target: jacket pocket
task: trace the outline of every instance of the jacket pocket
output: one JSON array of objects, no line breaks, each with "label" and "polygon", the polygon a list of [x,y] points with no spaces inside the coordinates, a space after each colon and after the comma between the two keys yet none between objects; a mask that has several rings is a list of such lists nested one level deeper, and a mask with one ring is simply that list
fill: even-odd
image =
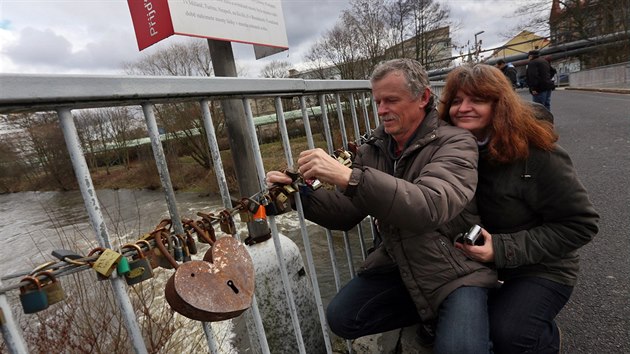
[{"label": "jacket pocket", "polygon": [[448,262],[456,273],[459,278],[470,273],[471,271],[462,258],[462,256],[458,254],[458,251],[449,243],[445,241],[444,237],[440,237],[435,240],[442,255]]}]

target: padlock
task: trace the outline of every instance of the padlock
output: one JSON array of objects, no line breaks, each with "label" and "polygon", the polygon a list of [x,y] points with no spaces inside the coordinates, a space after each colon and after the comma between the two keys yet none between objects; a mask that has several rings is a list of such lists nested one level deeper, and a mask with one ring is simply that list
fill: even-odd
[{"label": "padlock", "polygon": [[123,256],[119,253],[110,249],[105,249],[101,247],[97,247],[89,252],[88,257],[93,255],[95,253],[100,252],[99,256],[93,264],[92,262],[92,267],[97,273],[97,275],[100,275],[99,280],[103,280],[111,276],[118,263]]},{"label": "padlock", "polygon": [[267,215],[280,215],[288,212],[292,210],[288,196],[286,195],[281,187],[274,187],[269,190],[269,198],[270,200],[266,210]]},{"label": "padlock", "polygon": [[178,235],[174,235],[179,239],[179,241],[182,246],[183,255],[182,258],[182,262],[187,262],[192,260],[191,254],[188,247],[188,244],[185,237],[181,235],[177,234]]},{"label": "padlock", "polygon": [[203,221],[197,221],[192,221],[191,225],[197,235],[198,242],[203,243],[212,244],[216,241],[216,237],[214,227],[210,224],[206,226],[206,223]]},{"label": "padlock", "polygon": [[248,209],[249,200],[246,198],[242,198],[241,200],[236,203],[237,205],[239,216],[240,222],[245,222],[245,223],[254,221],[253,220],[253,215]]},{"label": "padlock", "polygon": [[124,276],[128,285],[134,285],[148,279],[153,278],[153,269],[149,259],[145,257],[145,255],[140,246],[136,244],[126,244],[121,247],[121,250],[128,248],[133,248],[137,251],[137,256],[132,258],[129,264],[130,271]]},{"label": "padlock", "polygon": [[185,243],[188,249],[189,254],[193,255],[198,253],[198,251],[196,243],[194,239],[191,234],[190,230],[185,230],[186,235],[185,238]]},{"label": "padlock", "polygon": [[41,285],[39,281],[36,277],[30,276],[25,276],[20,282],[26,281],[30,282],[35,286],[30,286],[26,285],[20,287],[20,293],[19,297],[25,314],[29,314],[38,312],[48,308],[48,299],[46,293],[41,289]]},{"label": "padlock", "polygon": [[266,212],[266,208],[264,205],[260,204],[259,203],[259,207],[258,207],[256,212],[254,215],[254,222],[266,222],[267,216]]},{"label": "padlock", "polygon": [[[172,258],[174,254],[174,250],[172,244],[169,240],[170,236],[167,231],[163,230],[161,232],[155,233],[154,238],[156,246],[154,252],[157,257],[159,266],[166,269],[173,269],[172,263],[170,262],[169,257]],[[166,246],[164,245],[166,242]]]},{"label": "padlock", "polygon": [[146,240],[138,240],[134,243],[137,245],[142,249],[142,246],[146,246],[146,253],[144,253],[145,257],[149,262],[152,269],[155,269],[159,267],[159,261],[157,257],[153,251],[150,243]]},{"label": "padlock", "polygon": [[167,282],[164,291],[166,300],[172,309],[185,317],[200,321],[220,321],[236,317],[246,310],[251,306],[255,288],[254,269],[253,262],[246,248],[233,237],[223,237],[218,239],[211,249],[211,253],[204,257],[214,263],[196,260],[181,264]]},{"label": "padlock", "polygon": [[116,270],[117,270],[118,275],[123,276],[127,274],[130,271],[129,262],[127,258],[128,257],[122,256],[117,264]]},{"label": "padlock", "polygon": [[[161,239],[164,238],[168,238],[168,236],[163,237],[161,236],[158,238],[156,238],[156,249],[159,250],[161,255],[160,260],[160,267],[168,269],[177,269],[179,265],[175,260],[172,253],[167,249],[164,243]],[[168,263],[168,267],[166,264],[164,263]]]},{"label": "padlock", "polygon": [[182,240],[176,235],[171,235],[169,236],[173,241],[174,246],[173,250],[173,254],[174,258],[177,262],[182,262],[183,260],[184,253]]},{"label": "padlock", "polygon": [[282,188],[286,193],[290,195],[291,194],[295,193],[298,191],[290,184],[285,184],[287,185],[283,185]]},{"label": "padlock", "polygon": [[62,301],[65,299],[65,293],[60,282],[56,278],[51,271],[43,271],[36,274],[35,277],[44,276],[49,280],[44,283],[40,282],[42,290],[46,293],[48,301],[49,306]]},{"label": "padlock", "polygon": [[233,218],[231,214],[228,210],[222,210],[219,216],[220,227],[221,231],[227,234],[232,235],[236,234],[236,227]]}]

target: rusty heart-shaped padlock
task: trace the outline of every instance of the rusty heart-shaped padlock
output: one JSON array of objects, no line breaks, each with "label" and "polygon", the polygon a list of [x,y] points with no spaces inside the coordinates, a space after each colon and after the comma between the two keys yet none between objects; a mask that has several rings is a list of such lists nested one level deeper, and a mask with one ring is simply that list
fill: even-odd
[{"label": "rusty heart-shaped padlock", "polygon": [[178,265],[176,271],[167,282],[165,290],[165,298],[173,310],[188,318],[206,322],[220,321],[236,317],[250,307],[254,293],[254,268],[252,260],[244,245],[233,237],[222,237],[215,242],[205,256],[203,261],[195,260]]}]

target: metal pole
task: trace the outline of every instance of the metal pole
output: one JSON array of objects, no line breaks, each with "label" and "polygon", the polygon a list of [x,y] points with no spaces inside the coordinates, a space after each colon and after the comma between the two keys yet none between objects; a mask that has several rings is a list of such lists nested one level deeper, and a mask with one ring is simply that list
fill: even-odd
[{"label": "metal pole", "polygon": [[[87,209],[91,224],[95,233],[100,246],[106,248],[111,248],[108,232],[101,211],[97,195],[93,185],[91,177],[81,146],[71,112],[69,108],[59,108],[58,112],[60,123],[68,150],[82,195]],[[142,333],[138,324],[132,304],[126,291],[126,285],[121,277],[115,275],[110,278],[110,283],[119,306],[122,313],[125,324],[131,338],[134,351],[139,354],[147,353],[147,349],[143,340]]]},{"label": "metal pole", "polygon": [[[164,152],[162,146],[155,116],[152,104],[146,103],[142,106],[155,160],[156,164],[163,188],[170,216],[176,232],[180,234],[185,234],[181,222],[181,218],[178,211],[174,192]],[[202,321],[202,325],[208,344],[210,350],[213,354],[218,353],[218,347],[216,343],[211,325]]]},{"label": "metal pole", "polygon": [[[214,168],[224,207],[229,209],[232,208],[232,204],[226,179],[223,167],[219,148],[209,108],[209,102],[206,98],[200,101],[202,110],[204,127],[205,128],[209,147],[213,161]],[[255,293],[252,299],[251,311],[246,312],[247,316],[251,316],[257,331],[260,348],[264,354],[269,354],[270,352],[261,316],[259,310]],[[238,234],[233,235],[240,241]]]},{"label": "metal pole", "polygon": [[[322,300],[313,257],[311,244],[306,226],[303,210],[299,193],[295,193],[295,202],[299,217],[301,233],[303,240],[307,263],[316,301],[319,317],[326,348],[328,353],[332,353],[332,346],[330,342]],[[279,126],[283,144],[286,160],[289,168],[293,169],[293,161],[289,139],[282,105],[280,97],[275,97],[276,110],[278,115]]]}]

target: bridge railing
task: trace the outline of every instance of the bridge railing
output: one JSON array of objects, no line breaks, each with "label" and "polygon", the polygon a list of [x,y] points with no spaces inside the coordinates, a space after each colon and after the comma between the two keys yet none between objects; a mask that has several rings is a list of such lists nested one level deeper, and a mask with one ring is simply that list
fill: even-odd
[{"label": "bridge railing", "polygon": [[[177,204],[157,125],[155,109],[156,105],[168,103],[197,102],[199,106],[222,199],[225,208],[233,207],[222,164],[218,141],[209,107],[209,102],[227,99],[241,99],[246,115],[248,134],[252,139],[257,171],[253,174],[263,189],[265,172],[252,110],[252,100],[264,97],[273,99],[278,120],[278,135],[281,139],[287,166],[291,167],[293,163],[291,144],[285,121],[283,98],[292,97],[298,100],[309,149],[315,147],[310,123],[314,110],[307,107],[307,98],[314,97],[319,104],[317,112],[322,123],[326,146],[330,154],[340,146],[333,146],[332,129],[328,116],[332,106],[339,120],[339,129],[343,146],[347,148],[349,141],[360,141],[360,136],[378,126],[376,107],[371,98],[371,87],[369,81],[361,80],[246,79],[240,78],[152,77],[49,75],[18,75],[2,74],[0,78],[0,114],[48,112],[53,110],[57,114],[94,235],[100,247],[111,248],[110,236],[95,189],[75,123],[77,110],[123,106],[141,107],[169,212],[177,233],[183,233]],[[109,279],[135,353],[146,353],[147,349],[123,278],[115,275]],[[308,233],[298,197],[297,201],[297,216],[299,220],[309,274],[326,352],[333,352],[324,314],[324,309]],[[287,296],[287,309],[290,313],[298,350],[303,353],[307,351],[300,329],[300,323],[286,272],[274,217],[268,217],[284,289]],[[2,331],[5,343],[11,352],[22,353],[28,350],[8,303],[4,292],[0,292],[0,302]],[[256,332],[249,335],[258,337],[259,352],[270,353],[255,296],[251,311],[246,312],[255,324]],[[331,261],[330,267],[338,290],[341,284],[330,230],[326,230]],[[211,325],[202,322],[210,353],[219,352]],[[344,231],[343,236],[350,273],[354,277],[353,257],[348,233]],[[365,258],[364,232],[359,224],[357,232],[360,239],[361,251]],[[439,93],[442,84],[433,82],[434,92]],[[20,283],[2,289],[18,289]],[[346,129],[346,125],[352,125],[352,134]]]}]

